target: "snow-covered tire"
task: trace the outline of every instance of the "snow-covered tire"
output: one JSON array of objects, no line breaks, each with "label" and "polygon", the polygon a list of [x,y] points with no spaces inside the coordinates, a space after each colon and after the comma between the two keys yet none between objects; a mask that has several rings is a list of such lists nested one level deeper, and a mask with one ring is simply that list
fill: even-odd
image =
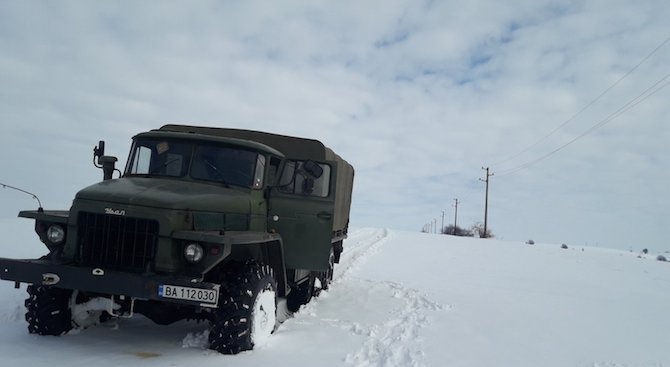
[{"label": "snow-covered tire", "polygon": [[219,307],[215,313],[209,335],[210,348],[224,354],[236,354],[242,351],[251,350],[256,345],[263,344],[274,330],[276,322],[277,299],[276,294],[277,284],[270,267],[260,265],[254,261],[250,261],[241,266],[239,270],[226,279],[222,292]]},{"label": "snow-covered tire", "polygon": [[56,288],[41,286],[31,285],[26,288],[29,296],[25,301],[26,312],[25,318],[28,323],[28,330],[31,334],[59,336],[71,330],[73,326],[71,318],[70,299],[73,291]]}]

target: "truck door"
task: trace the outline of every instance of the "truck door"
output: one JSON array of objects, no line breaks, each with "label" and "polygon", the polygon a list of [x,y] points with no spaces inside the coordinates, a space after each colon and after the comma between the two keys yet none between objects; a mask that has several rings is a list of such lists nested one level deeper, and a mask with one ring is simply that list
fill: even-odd
[{"label": "truck door", "polygon": [[268,228],[282,236],[286,266],[290,269],[304,269],[320,271],[325,271],[328,267],[333,228],[336,176],[337,163],[329,161],[316,162],[323,170],[322,176],[316,178],[307,173],[303,168],[305,161],[289,161],[285,164],[278,187],[273,188],[269,200]]}]

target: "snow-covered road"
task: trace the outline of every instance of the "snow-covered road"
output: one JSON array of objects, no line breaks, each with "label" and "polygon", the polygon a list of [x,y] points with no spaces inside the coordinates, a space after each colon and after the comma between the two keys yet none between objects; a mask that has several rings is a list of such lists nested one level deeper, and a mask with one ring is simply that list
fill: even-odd
[{"label": "snow-covered road", "polygon": [[620,251],[590,248],[561,249],[556,245],[525,245],[521,243],[473,239],[368,228],[353,231],[346,241],[341,263],[336,266],[333,285],[280,326],[266,344],[236,356],[226,356],[207,350],[206,324],[181,322],[170,326],[158,326],[140,316],[69,333],[61,337],[42,337],[28,334],[23,320],[25,289],[15,290],[10,282],[0,283],[0,365],[41,367],[54,365],[83,366],[256,366],[260,365],[283,366],[487,366],[670,367],[670,319],[666,316],[670,301],[670,263],[655,261],[651,254],[647,257]]}]

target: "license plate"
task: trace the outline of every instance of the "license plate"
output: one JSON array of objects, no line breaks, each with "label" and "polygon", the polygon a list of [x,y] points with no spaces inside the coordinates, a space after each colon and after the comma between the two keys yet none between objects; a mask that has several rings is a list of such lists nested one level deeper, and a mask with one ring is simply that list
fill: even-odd
[{"label": "license plate", "polygon": [[160,297],[167,298],[185,300],[200,302],[202,307],[217,307],[219,293],[218,288],[214,289],[207,289],[169,285],[159,285],[158,290],[158,294]]}]

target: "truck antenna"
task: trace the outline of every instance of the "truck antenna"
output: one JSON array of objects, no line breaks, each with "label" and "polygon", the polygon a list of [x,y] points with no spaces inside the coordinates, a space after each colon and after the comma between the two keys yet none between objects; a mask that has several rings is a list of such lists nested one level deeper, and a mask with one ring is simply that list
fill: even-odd
[{"label": "truck antenna", "polygon": [[19,188],[5,184],[0,182],[0,186],[2,186],[2,188],[7,188],[15,190],[29,195],[37,201],[39,205],[38,211],[42,213],[43,209],[41,202],[37,196],[37,195]]}]

